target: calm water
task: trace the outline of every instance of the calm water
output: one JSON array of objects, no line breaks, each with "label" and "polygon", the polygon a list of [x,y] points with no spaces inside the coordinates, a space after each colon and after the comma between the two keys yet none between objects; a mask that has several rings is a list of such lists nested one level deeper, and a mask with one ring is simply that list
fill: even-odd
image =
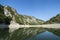
[{"label": "calm water", "polygon": [[9,29],[0,29],[0,40],[60,40],[60,29],[49,29],[43,28],[39,28],[35,27],[37,28],[21,28],[12,32],[9,32]]}]

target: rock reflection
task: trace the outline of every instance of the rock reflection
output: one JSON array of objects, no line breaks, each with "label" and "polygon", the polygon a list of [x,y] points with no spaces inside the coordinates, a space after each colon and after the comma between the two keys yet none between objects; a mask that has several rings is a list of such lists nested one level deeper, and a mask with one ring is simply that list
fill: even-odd
[{"label": "rock reflection", "polygon": [[13,32],[13,34],[10,34],[13,36],[10,36],[9,40],[25,40],[31,37],[41,33],[45,31],[45,29],[41,28],[21,28]]}]

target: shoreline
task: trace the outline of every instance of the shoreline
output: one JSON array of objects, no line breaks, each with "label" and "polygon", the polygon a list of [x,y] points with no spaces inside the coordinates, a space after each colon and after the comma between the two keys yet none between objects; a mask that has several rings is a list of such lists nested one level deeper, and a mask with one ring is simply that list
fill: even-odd
[{"label": "shoreline", "polygon": [[38,27],[49,28],[60,28],[60,24],[49,24],[37,25],[24,25],[12,24],[10,25],[0,24],[0,28],[19,28],[30,27]]},{"label": "shoreline", "polygon": [[12,32],[20,28],[25,28],[36,27],[47,28],[59,29],[60,29],[60,24],[50,24],[38,25],[23,25],[15,24],[12,24],[8,25],[0,25],[0,29],[2,29],[9,28],[9,32]]}]

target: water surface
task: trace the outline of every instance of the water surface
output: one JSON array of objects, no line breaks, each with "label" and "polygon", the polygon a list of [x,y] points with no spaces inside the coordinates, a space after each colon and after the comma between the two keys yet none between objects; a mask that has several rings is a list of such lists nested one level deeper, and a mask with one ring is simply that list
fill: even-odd
[{"label": "water surface", "polygon": [[9,32],[9,29],[0,29],[0,40],[60,40],[60,29],[52,29],[40,28],[37,27],[35,28],[30,27],[32,28],[21,28],[16,30],[12,32]]}]

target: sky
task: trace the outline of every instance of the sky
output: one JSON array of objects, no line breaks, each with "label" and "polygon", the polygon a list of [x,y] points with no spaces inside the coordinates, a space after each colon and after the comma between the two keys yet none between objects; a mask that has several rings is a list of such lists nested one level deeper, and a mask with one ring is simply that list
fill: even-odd
[{"label": "sky", "polygon": [[60,0],[0,0],[0,4],[4,5],[4,6],[8,5],[11,6],[11,7],[16,9],[19,14],[27,15],[36,17],[36,18],[40,19],[45,20],[45,21],[50,19],[52,17],[58,14],[59,12],[60,14]]}]

